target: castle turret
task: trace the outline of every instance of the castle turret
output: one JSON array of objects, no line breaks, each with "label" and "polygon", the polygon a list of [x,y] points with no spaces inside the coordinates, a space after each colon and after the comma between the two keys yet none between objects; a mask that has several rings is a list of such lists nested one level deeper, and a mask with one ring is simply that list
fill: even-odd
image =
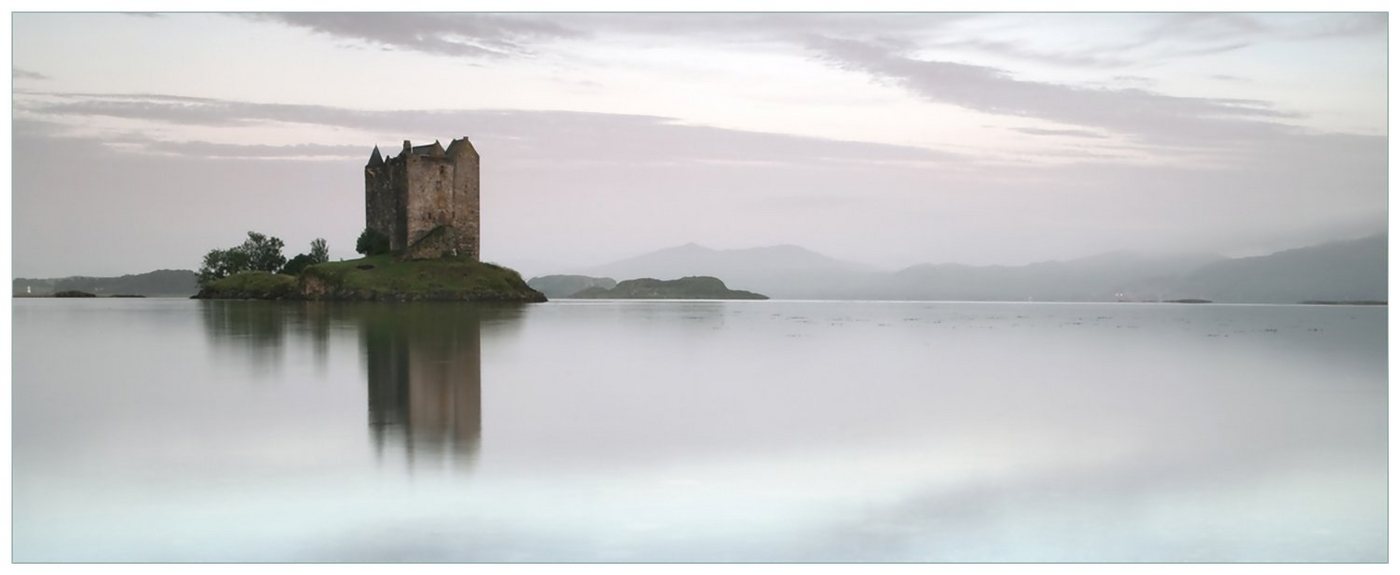
[{"label": "castle turret", "polygon": [[384,160],[376,145],[364,170],[365,176],[365,196],[366,228],[381,233],[387,238],[394,238],[401,212],[395,188],[396,181],[400,179],[395,177],[393,164]]}]

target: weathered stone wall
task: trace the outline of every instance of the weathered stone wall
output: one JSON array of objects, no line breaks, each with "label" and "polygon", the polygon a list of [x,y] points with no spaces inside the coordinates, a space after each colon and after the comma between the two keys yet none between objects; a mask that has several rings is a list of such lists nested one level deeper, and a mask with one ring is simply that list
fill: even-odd
[{"label": "weathered stone wall", "polygon": [[393,196],[394,210],[394,220],[391,237],[391,250],[396,251],[406,249],[408,245],[407,238],[407,231],[408,195],[407,191],[408,179],[406,161],[406,157],[400,157],[399,161],[390,165],[390,192]]},{"label": "weathered stone wall", "polygon": [[407,174],[408,175],[406,225],[407,246],[411,246],[433,229],[441,225],[451,225],[452,204],[453,164],[447,157],[419,156],[411,155],[407,160]]},{"label": "weathered stone wall", "polygon": [[466,255],[462,247],[464,243],[460,231],[450,225],[439,225],[425,234],[400,253],[402,258],[411,260],[434,259],[446,256],[462,256]]},{"label": "weathered stone wall", "polygon": [[459,231],[459,241],[458,248],[461,253],[476,261],[480,261],[479,230],[480,212],[480,163],[478,154],[465,138],[459,141],[454,141],[448,150],[454,164],[453,199],[454,210],[450,224]]},{"label": "weathered stone wall", "polygon": [[366,205],[366,227],[384,234],[391,239],[391,248],[397,217],[397,196],[394,189],[391,165],[379,164],[365,167]]}]

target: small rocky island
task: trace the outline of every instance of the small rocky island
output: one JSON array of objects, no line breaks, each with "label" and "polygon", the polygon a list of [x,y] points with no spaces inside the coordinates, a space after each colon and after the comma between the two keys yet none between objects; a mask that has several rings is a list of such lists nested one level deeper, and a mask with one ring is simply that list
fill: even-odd
[{"label": "small rocky island", "polygon": [[281,256],[282,240],[251,232],[245,244],[231,249],[210,251],[200,272],[200,292],[194,298],[213,299],[524,302],[543,302],[547,296],[529,287],[516,271],[479,260],[480,156],[465,136],[445,148],[438,142],[417,147],[405,140],[400,155],[384,159],[376,146],[364,170],[366,227],[355,247],[365,258],[330,263],[323,239],[312,243],[312,253],[299,255],[289,261]]},{"label": "small rocky island", "polygon": [[628,280],[617,283],[614,288],[591,287],[574,294],[569,297],[585,299],[714,299],[737,300],[767,300],[767,296],[752,292],[730,289],[718,278],[706,276],[694,276],[671,280],[662,280],[647,278]]}]

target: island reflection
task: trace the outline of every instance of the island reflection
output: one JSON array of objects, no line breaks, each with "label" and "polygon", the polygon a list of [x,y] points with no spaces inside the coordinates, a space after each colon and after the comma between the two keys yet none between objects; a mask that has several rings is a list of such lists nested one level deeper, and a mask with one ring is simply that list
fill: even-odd
[{"label": "island reflection", "polygon": [[252,379],[280,369],[284,354],[296,354],[294,348],[305,345],[323,373],[327,362],[346,360],[327,353],[328,341],[339,333],[358,337],[366,386],[367,419],[377,457],[382,458],[387,450],[402,449],[410,465],[433,462],[467,466],[474,460],[482,435],[482,325],[510,323],[523,313],[519,306],[448,303],[394,304],[350,304],[211,301],[204,304],[204,327],[214,350],[253,360]]}]

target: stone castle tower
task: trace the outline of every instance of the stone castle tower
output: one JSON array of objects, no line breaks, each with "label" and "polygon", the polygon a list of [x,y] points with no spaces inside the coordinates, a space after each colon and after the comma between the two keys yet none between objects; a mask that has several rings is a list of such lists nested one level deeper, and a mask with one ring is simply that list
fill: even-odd
[{"label": "stone castle tower", "polygon": [[447,256],[466,256],[479,262],[480,172],[480,157],[467,137],[452,141],[445,150],[438,142],[416,147],[405,139],[400,155],[384,159],[376,145],[365,168],[365,201],[366,227],[389,237],[391,251],[410,259],[426,259]]}]

